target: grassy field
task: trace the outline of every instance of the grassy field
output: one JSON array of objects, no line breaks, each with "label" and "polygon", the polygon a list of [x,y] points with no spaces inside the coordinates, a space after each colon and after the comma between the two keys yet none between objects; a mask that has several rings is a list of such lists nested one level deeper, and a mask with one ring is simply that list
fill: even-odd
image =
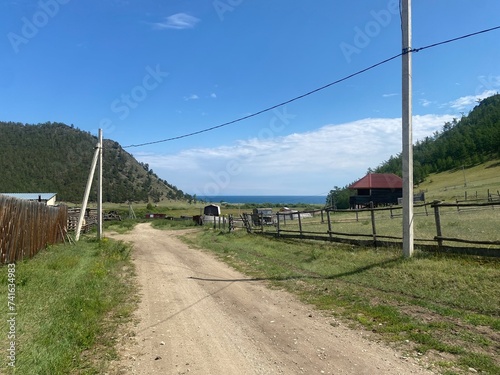
[{"label": "grassy field", "polygon": [[444,374],[466,374],[472,368],[484,374],[500,374],[500,349],[497,344],[500,333],[500,290],[497,285],[500,278],[500,262],[496,260],[470,257],[432,255],[418,252],[413,259],[403,259],[399,250],[363,248],[319,242],[286,240],[248,234],[241,230],[230,234],[207,229],[197,234],[186,237],[186,241],[203,249],[208,249],[218,255],[220,259],[252,277],[267,280],[272,286],[282,288],[296,294],[305,302],[315,306],[326,314],[334,316],[337,321],[367,330],[374,340],[384,339],[410,356],[419,356]]},{"label": "grassy field", "polygon": [[[440,208],[440,215],[442,235],[449,238],[458,238],[481,241],[500,241],[500,204],[494,208],[490,207],[479,209],[463,209],[459,211],[454,207],[446,207]],[[330,214],[331,231],[351,235],[359,234],[370,236],[373,232],[371,215],[369,211],[361,212],[335,212]],[[415,207],[414,232],[417,244],[437,244],[433,239],[437,234],[434,212],[433,207]],[[401,210],[396,209],[392,211],[384,210],[375,212],[375,222],[376,232],[380,240],[385,240],[379,236],[402,237],[402,214]],[[315,213],[313,217],[301,218],[301,225],[303,232],[320,233],[323,237],[328,238],[328,220],[326,214]],[[280,221],[280,231],[285,234],[289,231],[299,232],[299,222],[296,218],[292,220]],[[273,233],[277,231],[276,226],[265,226],[263,231]],[[445,241],[445,245],[456,246],[471,246],[457,242]],[[334,235],[338,237],[369,240],[370,237],[354,237]],[[498,249],[500,255],[500,245],[496,245]],[[260,227],[255,229],[259,231]]]},{"label": "grassy field", "polygon": [[440,200],[449,202],[453,202],[457,200],[464,200],[466,192],[468,199],[475,199],[477,192],[478,198],[485,199],[488,191],[495,194],[500,190],[500,160],[496,159],[470,168],[460,169],[453,171],[430,175],[424,182],[415,188],[416,192],[420,190],[426,192],[426,200],[430,202],[434,200]]},{"label": "grassy field", "polygon": [[[14,275],[7,273],[13,266],[1,266],[0,271],[0,295],[5,296],[2,305],[3,316],[0,322],[0,332],[2,332],[4,353],[0,362],[0,372],[7,374],[24,374],[103,374],[107,361],[116,357],[114,348],[116,331],[118,325],[131,319],[131,314],[137,304],[136,288],[133,282],[134,268],[129,257],[130,248],[122,243],[105,239],[100,242],[83,239],[75,245],[64,245],[52,246],[42,251],[32,260],[16,263]],[[8,285],[13,281],[15,285],[14,297],[15,309],[15,322],[12,326],[7,320],[12,317],[7,310]],[[10,366],[7,351],[11,341],[15,342],[15,367]],[[8,339],[8,333],[16,335]]]}]

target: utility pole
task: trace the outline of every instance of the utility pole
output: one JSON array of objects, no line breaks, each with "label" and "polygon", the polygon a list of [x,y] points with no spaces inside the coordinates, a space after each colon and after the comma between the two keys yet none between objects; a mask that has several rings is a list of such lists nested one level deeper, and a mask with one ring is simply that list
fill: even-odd
[{"label": "utility pole", "polygon": [[98,175],[97,208],[97,216],[98,214],[97,223],[97,239],[102,240],[103,228],[102,196],[103,169],[103,138],[102,129],[99,129],[98,136],[99,157],[98,158]]},{"label": "utility pole", "polygon": [[403,176],[403,255],[406,257],[411,257],[414,249],[414,236],[413,219],[414,215],[413,208],[413,156],[412,133],[412,49],[411,4],[411,0],[402,0],[402,7],[401,11],[402,19],[402,115],[402,156],[403,164],[402,168]]},{"label": "utility pole", "polygon": [[96,147],[89,175],[83,200],[79,219],[75,235],[75,241],[79,240],[81,230],[83,223],[84,217],[86,210],[91,187],[93,178],[97,163],[100,151],[100,144],[98,143]]}]

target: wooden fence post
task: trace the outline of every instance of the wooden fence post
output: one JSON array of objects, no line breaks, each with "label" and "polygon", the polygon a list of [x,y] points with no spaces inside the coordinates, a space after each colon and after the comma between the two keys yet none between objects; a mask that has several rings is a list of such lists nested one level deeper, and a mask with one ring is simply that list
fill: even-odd
[{"label": "wooden fence post", "polygon": [[298,217],[299,227],[300,236],[302,237],[303,233],[302,232],[302,225],[300,211],[297,212]]},{"label": "wooden fence post", "polygon": [[332,228],[331,224],[330,211],[328,210],[326,210],[328,225],[328,233],[331,241],[332,237]]},{"label": "wooden fence post", "polygon": [[375,213],[374,206],[373,202],[370,202],[370,208],[372,227],[372,232],[373,236],[374,246],[377,247],[376,227],[375,220]]},{"label": "wooden fence post", "polygon": [[436,227],[438,247],[441,248],[443,243],[442,238],[442,234],[440,216],[439,207],[440,201],[437,201],[437,200],[432,203],[432,207],[434,207],[434,210]]},{"label": "wooden fence post", "polygon": [[321,223],[324,224],[324,219],[323,210],[320,211],[321,215]]},{"label": "wooden fence post", "polygon": [[278,212],[276,214],[277,226],[276,224],[277,231],[277,235],[279,238],[280,234],[280,221],[279,216],[280,216]]}]

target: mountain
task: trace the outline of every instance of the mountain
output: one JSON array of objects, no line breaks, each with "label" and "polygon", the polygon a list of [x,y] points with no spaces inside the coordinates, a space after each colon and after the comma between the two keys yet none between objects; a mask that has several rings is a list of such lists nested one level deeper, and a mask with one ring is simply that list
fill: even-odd
[{"label": "mountain", "polygon": [[[58,194],[58,200],[78,203],[82,200],[98,138],[89,133],[61,123],[46,123],[34,125],[0,121],[0,192],[54,192]],[[193,198],[159,177],[146,164],[140,163],[116,142],[106,139],[103,142],[103,200],[107,202],[146,201],[157,202],[163,199],[189,200]],[[91,191],[90,200],[96,200],[95,182]],[[97,172],[94,179],[97,181]]]},{"label": "mountain", "polygon": [[[442,131],[438,131],[415,144],[413,149],[414,159],[414,184],[421,184],[429,174],[453,170],[459,168],[468,168],[500,157],[500,95],[498,94],[481,101],[468,115],[444,124]],[[330,205],[334,201],[338,208],[348,208],[349,197],[351,193],[347,186],[342,188],[335,186],[327,196],[326,204]],[[369,168],[369,172],[382,173],[392,173],[402,176],[402,158],[399,154],[390,158],[374,169]]]}]

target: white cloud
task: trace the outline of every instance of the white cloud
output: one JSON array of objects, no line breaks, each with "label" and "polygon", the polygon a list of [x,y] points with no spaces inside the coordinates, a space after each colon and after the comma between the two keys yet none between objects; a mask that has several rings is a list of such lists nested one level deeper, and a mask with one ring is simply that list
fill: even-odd
[{"label": "white cloud", "polygon": [[217,96],[215,93],[211,93],[210,96],[210,97],[214,99],[218,97]]},{"label": "white cloud", "polygon": [[199,96],[195,94],[192,94],[186,97],[184,97],[184,100],[187,101],[191,100],[195,100],[199,99]]},{"label": "white cloud", "polygon": [[396,93],[389,93],[387,94],[386,94],[381,95],[385,98],[397,96],[400,94]]},{"label": "white cloud", "polygon": [[155,29],[175,29],[179,30],[184,29],[194,28],[200,20],[193,16],[189,15],[185,13],[179,13],[166,17],[163,22],[154,23],[153,25]]},{"label": "white cloud", "polygon": [[422,107],[428,107],[431,103],[432,105],[432,102],[426,99],[420,99],[419,101],[420,105],[424,106]]},{"label": "white cloud", "polygon": [[[334,185],[343,186],[363,176],[368,167],[375,167],[391,156],[401,152],[401,120],[397,118],[368,118],[348,123],[335,125],[327,125],[313,131],[266,139],[253,138],[238,141],[233,144],[210,148],[201,148],[185,150],[174,155],[158,154],[137,154],[138,160],[147,163],[158,173],[190,193],[201,195],[234,194],[315,194],[329,191]],[[413,128],[414,141],[429,136],[436,130],[441,129],[444,123],[453,119],[452,115],[426,115],[413,117]]]},{"label": "white cloud", "polygon": [[490,89],[476,95],[472,95],[461,97],[455,100],[448,103],[451,108],[455,110],[463,110],[471,107],[476,105],[478,101],[482,100],[497,93],[497,90]]},{"label": "white cloud", "polygon": [[490,76],[480,76],[479,75],[478,80],[480,84],[476,92],[478,92],[496,89],[497,91],[500,87],[500,76],[488,75]]}]

